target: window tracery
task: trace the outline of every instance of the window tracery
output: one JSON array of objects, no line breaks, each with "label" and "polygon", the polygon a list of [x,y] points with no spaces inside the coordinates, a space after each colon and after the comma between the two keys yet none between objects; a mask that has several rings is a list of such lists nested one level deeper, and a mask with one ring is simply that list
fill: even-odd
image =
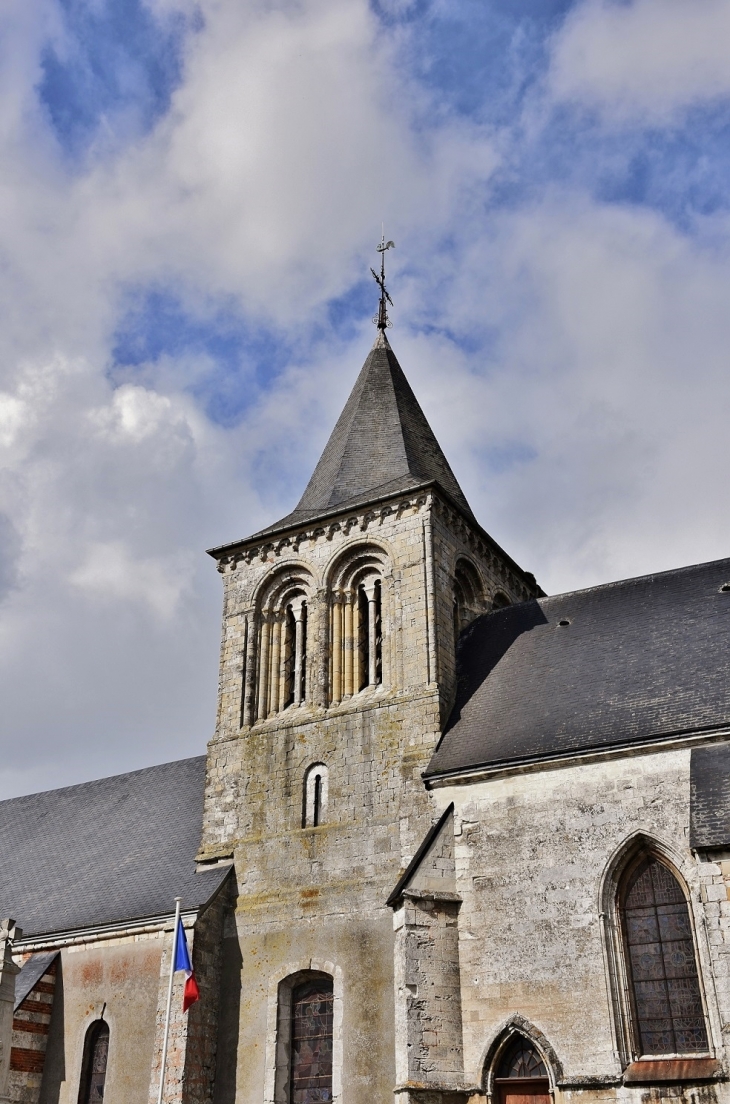
[{"label": "window tracery", "polygon": [[703,1053],[708,1051],[708,1037],[688,903],[680,883],[668,866],[652,854],[628,870],[619,891],[619,907],[630,988],[634,1047],[639,1055],[665,1055]]},{"label": "window tracery", "polygon": [[383,683],[383,578],[387,562],[384,553],[374,546],[361,546],[349,551],[340,561],[332,575],[330,610],[330,700],[334,705],[366,689],[375,687]]},{"label": "window tracery", "polygon": [[507,1045],[500,1059],[496,1074],[497,1078],[548,1078],[548,1072],[543,1060],[532,1043],[522,1035],[518,1034],[511,1043]]}]

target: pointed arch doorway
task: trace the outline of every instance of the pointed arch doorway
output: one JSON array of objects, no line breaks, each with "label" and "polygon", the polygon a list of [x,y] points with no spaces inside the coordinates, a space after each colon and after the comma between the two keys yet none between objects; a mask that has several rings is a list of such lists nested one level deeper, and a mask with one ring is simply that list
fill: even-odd
[{"label": "pointed arch doorway", "polygon": [[506,1046],[499,1058],[494,1078],[495,1096],[496,1104],[551,1104],[550,1084],[547,1069],[543,1060],[534,1046],[527,1038],[518,1034]]}]

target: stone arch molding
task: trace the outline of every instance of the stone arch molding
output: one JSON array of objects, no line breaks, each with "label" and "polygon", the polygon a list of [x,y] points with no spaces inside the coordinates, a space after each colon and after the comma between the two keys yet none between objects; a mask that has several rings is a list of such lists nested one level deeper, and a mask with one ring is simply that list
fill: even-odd
[{"label": "stone arch molding", "polygon": [[478,1066],[478,1075],[474,1082],[480,1085],[489,1100],[493,1100],[495,1071],[505,1049],[514,1039],[516,1035],[521,1035],[534,1046],[542,1058],[546,1067],[551,1090],[555,1089],[557,1085],[563,1078],[563,1067],[554,1049],[540,1028],[519,1013],[514,1013],[501,1024],[484,1050]]},{"label": "stone arch molding", "polygon": [[305,587],[310,597],[315,594],[319,582],[311,565],[302,560],[298,559],[274,566],[257,583],[251,595],[251,606],[258,612],[269,607],[272,601],[281,600],[289,585],[295,587],[299,585]]},{"label": "stone arch molding", "polygon": [[285,1050],[288,1046],[290,1026],[284,1015],[287,999],[296,985],[310,976],[325,975],[333,980],[333,1054],[332,1104],[342,1104],[343,1061],[343,971],[339,965],[329,960],[304,958],[287,963],[269,978],[267,996],[267,1022],[264,1097],[264,1104],[283,1104],[281,1086],[281,1068]]},{"label": "stone arch molding", "polygon": [[[110,1040],[107,1062],[107,1078],[110,1083],[116,1075],[116,1047],[112,1044],[117,1041],[115,1028],[116,1018],[105,1002],[100,1008],[95,1004],[89,1008],[77,1027],[77,1034],[73,1065],[72,1097],[79,1093],[84,1072],[84,1061],[86,1057],[86,1044],[89,1033],[95,1024],[105,1023],[108,1029]],[[157,1085],[159,1085],[159,1069],[157,1075]]]},{"label": "stone arch molding", "polygon": [[475,562],[463,553],[459,553],[452,564],[454,631],[454,643],[455,647],[462,631],[477,617],[488,609],[489,604],[486,597],[486,588],[482,574]]},{"label": "stone arch molding", "polygon": [[327,765],[321,761],[312,764],[305,770],[303,780],[302,811],[302,828],[309,828],[318,827],[326,822],[327,808],[328,810],[329,773]]},{"label": "stone arch molding", "polygon": [[274,568],[263,577],[252,596],[252,611],[248,619],[243,678],[244,686],[241,724],[248,725],[278,714],[291,706],[300,707],[311,698],[311,674],[307,660],[312,651],[309,645],[310,630],[309,625],[311,607],[316,593],[316,579],[308,565],[297,561]]},{"label": "stone arch molding", "polygon": [[606,989],[609,999],[614,1047],[624,1069],[635,1058],[629,990],[630,985],[621,929],[618,899],[621,883],[628,870],[644,856],[654,855],[665,863],[679,882],[688,902],[700,986],[706,1019],[709,1045],[712,1054],[717,1054],[722,1037],[721,1019],[714,986],[710,947],[700,901],[696,869],[689,856],[681,853],[657,835],[643,830],[637,830],[626,837],[613,852],[603,870],[598,889],[598,903],[604,958]]},{"label": "stone arch molding", "polygon": [[371,691],[390,684],[390,662],[384,640],[390,637],[394,611],[390,585],[392,578],[392,556],[389,549],[380,541],[360,538],[339,551],[329,564],[325,577],[325,586],[328,599],[328,704],[337,705],[356,696],[365,690]]},{"label": "stone arch molding", "polygon": [[627,867],[641,855],[652,853],[663,859],[673,870],[678,877],[689,899],[693,899],[694,868],[690,860],[660,838],[639,829],[627,836],[613,852],[605,866],[600,880],[598,905],[600,914],[608,914],[615,905],[615,897],[621,880]]}]

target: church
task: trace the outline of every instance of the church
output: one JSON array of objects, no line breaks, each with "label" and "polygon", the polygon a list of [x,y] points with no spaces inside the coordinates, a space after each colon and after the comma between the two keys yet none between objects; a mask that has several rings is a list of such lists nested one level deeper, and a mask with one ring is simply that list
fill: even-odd
[{"label": "church", "polygon": [[[390,346],[383,294],[377,336],[305,491],[292,513],[258,532],[210,550],[224,586],[218,713],[206,755],[0,803],[0,943],[0,1100],[17,1104],[421,1104],[637,1104],[668,1099],[694,1104],[730,1100],[730,558],[549,597],[477,521]],[[183,974],[175,973],[167,1060],[161,1060],[177,896],[201,998],[182,1012]]]}]

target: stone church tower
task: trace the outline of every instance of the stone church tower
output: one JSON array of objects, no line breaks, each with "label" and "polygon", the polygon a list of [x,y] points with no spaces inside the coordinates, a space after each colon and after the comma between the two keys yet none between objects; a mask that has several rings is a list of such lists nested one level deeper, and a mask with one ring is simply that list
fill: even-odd
[{"label": "stone church tower", "polygon": [[[293,1059],[292,1000],[309,986],[332,1018],[332,1100],[341,1099],[345,1052],[348,1104],[389,1100],[395,1083],[394,932],[388,896],[437,815],[422,779],[455,696],[455,650],[458,633],[481,612],[539,596],[534,577],[517,566],[479,526],[387,340],[383,324],[302,498],[291,514],[257,534],[212,550],[225,587],[217,728],[209,747],[203,839],[198,860],[203,868],[234,859],[238,893],[234,927],[226,932],[216,1099],[273,1104],[322,1099],[303,1071],[300,1094]],[[228,999],[225,978],[236,980]]]}]

